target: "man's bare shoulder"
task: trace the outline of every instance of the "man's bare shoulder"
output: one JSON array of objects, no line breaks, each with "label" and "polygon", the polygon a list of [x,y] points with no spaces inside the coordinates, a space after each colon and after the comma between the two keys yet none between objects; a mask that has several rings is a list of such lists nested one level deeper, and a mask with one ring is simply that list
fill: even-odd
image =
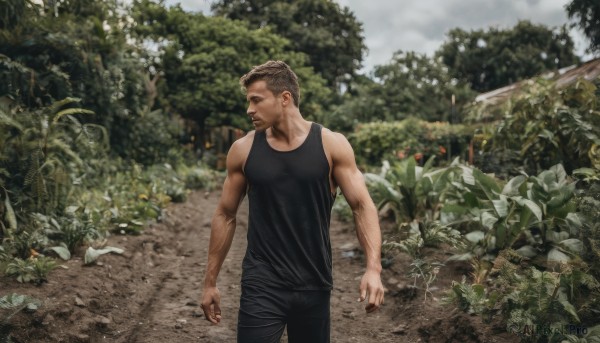
[{"label": "man's bare shoulder", "polygon": [[331,155],[334,158],[345,155],[349,153],[353,155],[353,151],[351,146],[346,137],[342,134],[331,130],[327,128],[323,127],[322,132],[323,143],[325,148]]},{"label": "man's bare shoulder", "polygon": [[255,131],[250,131],[243,137],[235,141],[230,148],[228,153],[227,160],[228,169],[237,169],[241,170],[245,164],[248,155],[252,146],[255,134]]},{"label": "man's bare shoulder", "polygon": [[241,150],[250,149],[255,135],[255,130],[248,132],[245,136],[238,139],[233,143],[230,149],[230,153],[233,151],[237,150]]}]

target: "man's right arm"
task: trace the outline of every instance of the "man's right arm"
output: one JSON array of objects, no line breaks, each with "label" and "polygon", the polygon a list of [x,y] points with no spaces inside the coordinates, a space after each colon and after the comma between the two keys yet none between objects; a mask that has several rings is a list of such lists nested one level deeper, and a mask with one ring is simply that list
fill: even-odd
[{"label": "man's right arm", "polygon": [[220,295],[216,285],[217,277],[231,245],[236,227],[236,214],[239,206],[245,195],[246,187],[246,179],[243,173],[243,165],[249,150],[248,145],[248,137],[244,137],[233,144],[227,156],[227,174],[219,203],[213,217],[211,225],[211,232],[207,265],[204,282],[204,288],[201,305],[207,320],[215,324],[219,323],[221,318],[220,303]]}]

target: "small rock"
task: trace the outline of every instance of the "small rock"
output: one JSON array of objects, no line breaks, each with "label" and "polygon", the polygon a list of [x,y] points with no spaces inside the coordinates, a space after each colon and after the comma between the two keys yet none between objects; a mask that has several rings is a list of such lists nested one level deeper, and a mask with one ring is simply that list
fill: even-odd
[{"label": "small rock", "polygon": [[84,302],[80,298],[76,296],[75,299],[75,305],[80,307],[84,307],[86,306]]},{"label": "small rock", "polygon": [[387,283],[391,285],[398,284],[399,281],[395,278],[394,277],[390,277],[387,281]]},{"label": "small rock", "polygon": [[50,323],[54,321],[54,317],[50,314],[47,314],[44,318],[42,322],[42,325],[46,326],[50,324]]},{"label": "small rock", "polygon": [[401,335],[406,333],[407,325],[405,324],[401,324],[392,330],[393,335],[394,334]]},{"label": "small rock", "polygon": [[199,306],[198,302],[196,301],[190,300],[192,301],[188,301],[185,305],[187,306],[191,306],[195,307]]},{"label": "small rock", "polygon": [[355,318],[356,317],[354,312],[349,312],[351,313],[343,313],[342,316],[346,318],[354,320]]},{"label": "small rock", "polygon": [[81,334],[72,334],[72,338],[73,338],[75,342],[90,342],[90,338],[89,335],[84,334],[80,333]]},{"label": "small rock", "polygon": [[99,326],[104,327],[108,326],[111,322],[112,321],[108,318],[103,316],[99,316],[95,318],[95,323]]},{"label": "small rock", "polygon": [[176,322],[182,324],[182,325],[187,323],[187,320],[185,319],[177,319]]},{"label": "small rock", "polygon": [[346,251],[350,250],[354,250],[356,246],[355,243],[351,242],[348,242],[340,246],[340,250]]},{"label": "small rock", "polygon": [[193,317],[202,317],[204,316],[203,312],[195,311],[193,311],[192,316]]}]

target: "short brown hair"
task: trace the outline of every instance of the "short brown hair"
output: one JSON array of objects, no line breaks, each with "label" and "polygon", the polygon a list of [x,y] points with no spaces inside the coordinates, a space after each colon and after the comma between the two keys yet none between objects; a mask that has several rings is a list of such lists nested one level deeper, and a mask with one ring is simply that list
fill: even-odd
[{"label": "short brown hair", "polygon": [[285,62],[281,61],[270,61],[258,66],[254,66],[251,71],[244,75],[240,79],[240,84],[244,91],[253,83],[260,80],[265,81],[267,88],[275,95],[279,95],[284,91],[288,91],[291,93],[295,106],[299,108],[300,93],[298,80],[297,76]]}]

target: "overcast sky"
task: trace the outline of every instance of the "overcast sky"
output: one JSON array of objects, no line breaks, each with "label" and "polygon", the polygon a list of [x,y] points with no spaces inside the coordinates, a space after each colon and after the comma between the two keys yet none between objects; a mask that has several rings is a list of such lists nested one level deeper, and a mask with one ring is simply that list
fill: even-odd
[{"label": "overcast sky", "polygon": [[[446,33],[451,29],[457,27],[467,30],[487,28],[491,26],[506,28],[514,26],[518,20],[526,20],[551,26],[559,26],[569,22],[564,7],[571,0],[336,0],[340,5],[349,7],[363,25],[365,42],[369,50],[364,60],[364,71],[370,71],[373,66],[386,63],[390,60],[394,52],[399,50],[414,51],[431,55],[444,41]],[[203,12],[210,15],[210,0],[166,0],[167,4],[181,3],[182,7],[187,10]],[[583,55],[587,42],[579,30],[571,30],[571,35],[575,42],[577,54]]]}]

